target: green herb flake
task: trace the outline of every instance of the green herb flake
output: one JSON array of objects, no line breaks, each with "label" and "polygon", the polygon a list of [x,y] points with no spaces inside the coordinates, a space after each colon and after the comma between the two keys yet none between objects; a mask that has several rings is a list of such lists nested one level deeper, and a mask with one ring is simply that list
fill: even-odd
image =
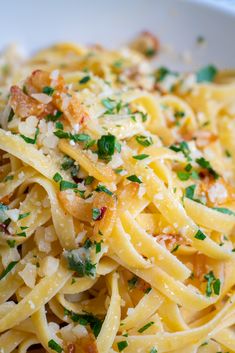
[{"label": "green herb flake", "polygon": [[25,212],[27,213],[19,214],[18,220],[24,219],[24,218],[28,217],[31,213],[32,212]]},{"label": "green herb flake", "polygon": [[67,251],[66,255],[65,256],[67,260],[69,269],[75,272],[78,277],[83,277],[87,276],[90,277],[94,277],[96,272],[96,265],[91,262],[89,257],[89,253],[82,256],[82,255],[76,253],[76,249],[75,251],[71,250],[73,251]]},{"label": "green herb flake", "polygon": [[22,137],[26,143],[31,144],[36,144],[38,135],[39,135],[39,128],[36,128],[35,134],[33,139],[21,134],[20,135],[21,139]]},{"label": "green herb flake", "polygon": [[196,185],[194,184],[189,186],[185,189],[185,197],[186,197],[192,200],[194,199],[194,195],[196,187]]},{"label": "green herb flake", "polygon": [[128,342],[126,341],[121,341],[117,343],[117,345],[119,352],[123,351],[128,345]]},{"label": "green herb flake", "polygon": [[190,177],[190,173],[189,173],[185,171],[178,171],[177,173],[177,177],[182,181],[187,181]]},{"label": "green herb flake", "polygon": [[47,95],[50,96],[52,96],[55,90],[55,89],[49,86],[45,86],[44,88],[43,86],[42,92]]},{"label": "green herb flake", "polygon": [[86,178],[84,182],[85,185],[89,185],[92,184],[93,180],[94,182],[94,177],[93,176],[90,176],[86,177]]},{"label": "green herb flake", "polygon": [[101,210],[98,208],[92,208],[92,219],[95,221],[99,219],[101,215]]},{"label": "green herb flake", "polygon": [[55,122],[64,114],[60,111],[58,109],[55,114],[52,115],[52,114],[47,115],[45,119],[47,120],[45,121],[50,121]]},{"label": "green herb flake", "polygon": [[7,122],[8,120],[8,123],[12,121],[14,116],[14,110],[11,108],[8,118]]},{"label": "green herb flake", "polygon": [[85,76],[79,81],[79,84],[84,84],[88,82],[89,80],[90,82],[90,78],[91,79],[89,75]]},{"label": "green herb flake", "polygon": [[154,347],[152,347],[149,353],[157,353],[158,352],[156,348]]},{"label": "green herb flake", "polygon": [[213,207],[213,209],[219,212],[224,214],[231,215],[235,216],[235,212],[232,211],[226,208],[220,207]]},{"label": "green herb flake", "polygon": [[135,288],[138,282],[138,277],[137,276],[133,276],[129,281],[128,279],[128,285],[129,289],[131,289]]},{"label": "green herb flake", "polygon": [[172,250],[171,249],[171,253],[173,253],[177,251],[179,249],[180,245],[181,244],[176,244]]},{"label": "green herb flake", "polygon": [[52,339],[48,341],[48,347],[57,352],[58,353],[62,353],[63,351],[62,347],[55,341]]},{"label": "green herb flake", "polygon": [[207,281],[206,290],[206,296],[209,297],[211,296],[214,291],[215,296],[216,295],[219,295],[220,291],[220,288],[221,284],[219,279],[216,279],[214,274],[213,271],[210,271],[209,273],[204,276],[204,277]]},{"label": "green herb flake", "polygon": [[131,157],[137,160],[141,160],[145,159],[149,157],[149,155],[145,154],[139,154],[141,155],[136,155]]},{"label": "green herb flake", "polygon": [[112,194],[114,193],[109,190],[103,185],[98,185],[95,190],[95,191],[99,192],[103,192],[111,196],[112,195],[114,195]]},{"label": "green herb flake", "polygon": [[67,156],[65,156],[63,160],[63,164],[62,162],[61,167],[63,170],[67,170],[71,168],[74,164],[74,160]]},{"label": "green herb flake", "polygon": [[55,125],[56,129],[63,130],[64,128],[63,124],[59,121],[57,121]]},{"label": "green herb flake", "polygon": [[26,233],[24,232],[19,232],[21,233],[16,233],[17,236],[26,237]]},{"label": "green herb flake", "polygon": [[112,99],[108,98],[105,98],[101,100],[102,105],[106,108],[109,110],[107,111],[112,111],[115,107],[115,103]]},{"label": "green herb flake", "polygon": [[97,141],[98,153],[99,159],[110,160],[112,155],[114,154],[116,145],[116,137],[112,135],[104,135]]},{"label": "green herb flake", "polygon": [[12,261],[14,262],[10,262],[6,268],[7,269],[4,269],[0,275],[0,280],[1,280],[15,267],[18,262],[19,261]]},{"label": "green herb flake", "polygon": [[183,141],[181,142],[177,145],[171,145],[169,148],[174,151],[177,152],[182,152],[187,159],[190,160],[191,160],[190,155],[190,150],[187,142]]},{"label": "green herb flake", "polygon": [[157,68],[159,69],[155,72],[156,82],[160,82],[164,80],[167,75],[171,73],[170,70],[165,67],[159,67],[161,68]]},{"label": "green herb flake", "polygon": [[138,135],[140,136],[136,136],[136,141],[141,145],[145,147],[147,147],[153,144],[153,140],[151,136],[150,136]]},{"label": "green herb flake", "polygon": [[53,179],[55,182],[60,182],[62,179],[62,177],[58,172],[54,174]]},{"label": "green herb flake", "polygon": [[210,174],[216,179],[219,177],[218,173],[213,169],[209,161],[208,161],[203,157],[199,158],[198,158],[195,160],[198,165],[205,169],[207,169]]},{"label": "green herb flake", "polygon": [[209,65],[205,67],[200,69],[196,74],[197,81],[198,83],[205,82],[213,82],[216,75],[218,71],[217,71],[216,67],[212,65]]},{"label": "green herb flake", "polygon": [[61,180],[60,183],[60,191],[63,191],[69,189],[73,189],[77,188],[77,184],[67,181],[63,180]]},{"label": "green herb flake", "polygon": [[102,240],[99,242],[95,242],[95,246],[96,254],[101,252],[101,245],[103,241]]},{"label": "green herb flake", "polygon": [[7,242],[7,243],[10,248],[14,248],[16,245],[16,240],[12,239],[8,239]]},{"label": "green herb flake", "polygon": [[229,159],[231,157],[231,153],[227,150],[225,150],[225,154]]},{"label": "green herb flake", "polygon": [[143,182],[135,175],[131,175],[126,178],[130,181],[133,182],[140,184]]},{"label": "green herb flake", "polygon": [[148,323],[138,330],[139,333],[143,333],[145,331],[155,323],[152,321]]},{"label": "green herb flake", "polygon": [[5,177],[4,182],[6,182],[14,179],[14,176],[13,175],[9,175]]},{"label": "green herb flake", "polygon": [[194,238],[201,240],[203,240],[207,237],[206,236],[201,230],[198,230],[195,235]]}]

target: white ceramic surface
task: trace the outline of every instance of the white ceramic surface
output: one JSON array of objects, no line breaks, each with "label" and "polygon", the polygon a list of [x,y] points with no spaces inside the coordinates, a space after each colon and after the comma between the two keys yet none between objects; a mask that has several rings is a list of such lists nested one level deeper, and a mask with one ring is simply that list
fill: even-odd
[{"label": "white ceramic surface", "polygon": [[[126,42],[142,30],[149,30],[158,36],[162,43],[168,46],[168,52],[162,53],[159,59],[161,64],[169,65],[173,68],[181,68],[185,69],[194,68],[209,63],[213,63],[222,68],[235,67],[235,47],[234,43],[235,31],[235,7],[230,10],[222,5],[222,0],[215,0],[216,5],[207,4],[201,0],[37,0],[0,0],[1,4],[0,21],[0,48],[11,42],[18,42],[28,51],[32,51],[56,41],[62,41],[69,40],[84,43],[101,43],[109,47],[114,47]],[[205,37],[207,45],[199,47],[196,42],[196,38],[200,35]],[[182,62],[182,55],[186,60]],[[192,61],[189,60],[192,55]]]}]

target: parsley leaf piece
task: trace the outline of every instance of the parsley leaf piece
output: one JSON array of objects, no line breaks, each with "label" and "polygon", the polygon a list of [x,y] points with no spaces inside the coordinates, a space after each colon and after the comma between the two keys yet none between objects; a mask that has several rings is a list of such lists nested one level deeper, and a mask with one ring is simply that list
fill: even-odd
[{"label": "parsley leaf piece", "polygon": [[185,189],[185,197],[186,197],[192,200],[194,199],[194,195],[196,187],[196,185],[194,184],[189,186]]},{"label": "parsley leaf piece", "polygon": [[108,98],[105,98],[101,100],[101,102],[105,108],[107,108],[109,112],[112,112],[115,107],[115,103],[112,99]]},{"label": "parsley leaf piece", "polygon": [[70,317],[72,321],[80,324],[86,326],[86,325],[90,325],[95,337],[97,337],[101,329],[103,322],[102,320],[90,313],[84,314],[77,314],[65,309],[65,315],[71,316]]},{"label": "parsley leaf piece", "polygon": [[84,184],[87,185],[93,184],[91,183],[94,181],[94,177],[93,176],[90,176],[86,177]]},{"label": "parsley leaf piece", "polygon": [[0,280],[1,280],[15,267],[18,262],[19,261],[12,261],[14,262],[10,262],[6,268],[7,269],[4,269],[0,275]]},{"label": "parsley leaf piece", "polygon": [[111,196],[112,195],[114,195],[112,194],[114,193],[109,190],[103,185],[98,185],[95,190],[95,191],[100,192],[104,192]]},{"label": "parsley leaf piece", "polygon": [[74,164],[74,160],[71,158],[67,156],[65,156],[63,160],[63,164],[62,162],[61,167],[63,170],[67,170],[71,168]]},{"label": "parsley leaf piece", "polygon": [[35,134],[33,139],[28,137],[21,134],[20,135],[21,139],[22,137],[26,143],[31,144],[36,144],[37,138],[39,134],[39,128],[36,128]]},{"label": "parsley leaf piece", "polygon": [[77,188],[77,184],[67,181],[63,180],[61,180],[60,183],[60,191],[63,191],[69,189],[73,189]]},{"label": "parsley leaf piece", "polygon": [[133,276],[129,281],[128,279],[128,285],[129,289],[133,289],[136,285],[138,281],[138,277],[137,276]]},{"label": "parsley leaf piece", "polygon": [[219,295],[220,291],[220,288],[221,284],[220,279],[216,279],[214,275],[213,271],[210,271],[209,273],[204,276],[204,277],[207,281],[206,292],[206,296],[210,297],[212,294],[213,291],[215,293],[213,294]]},{"label": "parsley leaf piece", "polygon": [[206,235],[199,229],[195,235],[194,238],[201,240],[204,240],[206,237]]},{"label": "parsley leaf piece", "polygon": [[128,342],[126,341],[121,341],[117,343],[117,345],[119,352],[123,351],[128,345]]},{"label": "parsley leaf piece", "polygon": [[219,177],[218,173],[213,169],[209,161],[208,161],[203,157],[199,158],[198,158],[195,160],[198,165],[205,169],[207,169],[210,174],[216,179]]},{"label": "parsley leaf piece", "polygon": [[94,221],[99,220],[99,219],[101,215],[101,210],[98,208],[92,208],[92,218]]},{"label": "parsley leaf piece", "polygon": [[103,135],[97,142],[98,151],[98,155],[100,159],[110,160],[111,156],[114,154],[116,145],[116,137],[112,135]]},{"label": "parsley leaf piece", "polygon": [[173,253],[177,251],[180,246],[180,244],[176,244],[172,250],[171,249],[171,253]]},{"label": "parsley leaf piece", "polygon": [[46,117],[46,121],[50,121],[55,122],[61,117],[63,113],[60,111],[58,109],[54,115],[50,114],[49,113]]},{"label": "parsley leaf piece", "polygon": [[157,71],[155,72],[156,82],[160,82],[164,80],[167,75],[170,74],[170,70],[168,68],[164,67],[159,67]]},{"label": "parsley leaf piece", "polygon": [[63,130],[64,128],[63,124],[59,121],[57,121],[55,125],[56,129]]},{"label": "parsley leaf piece", "polygon": [[14,248],[16,244],[16,240],[14,239],[9,239],[8,238],[7,243],[10,248]]},{"label": "parsley leaf piece", "polygon": [[89,75],[85,76],[79,81],[79,84],[85,84],[86,83],[91,79]]},{"label": "parsley leaf piece", "polygon": [[226,208],[220,207],[213,207],[213,209],[217,211],[228,215],[232,215],[235,216],[235,212],[232,211]]},{"label": "parsley leaf piece", "polygon": [[52,339],[48,341],[48,347],[57,352],[58,353],[62,353],[63,351],[62,347],[55,341]]},{"label": "parsley leaf piece", "polygon": [[153,144],[153,140],[151,136],[150,136],[138,135],[140,136],[136,136],[136,141],[141,145],[145,147],[147,147]]},{"label": "parsley leaf piece", "polygon": [[14,116],[14,112],[12,108],[11,108],[8,118],[8,120],[6,121],[11,122],[12,121]]},{"label": "parsley leaf piece", "polygon": [[43,87],[42,91],[43,93],[49,95],[47,96],[52,96],[55,90],[55,89],[49,86],[44,86],[46,87]]},{"label": "parsley leaf piece", "polygon": [[134,182],[138,183],[139,184],[143,183],[142,182],[136,175],[131,175],[127,177],[128,180]]},{"label": "parsley leaf piece", "polygon": [[169,148],[174,151],[177,152],[182,152],[187,159],[190,160],[191,160],[190,155],[189,157],[190,153],[190,150],[187,142],[183,141],[178,144],[180,145],[171,145]]},{"label": "parsley leaf piece", "polygon": [[201,68],[196,74],[197,82],[201,83],[202,82],[213,82],[216,75],[218,71],[217,71],[216,67],[212,65],[208,65],[208,66]]},{"label": "parsley leaf piece", "polygon": [[54,131],[53,134],[59,138],[61,139],[65,138],[63,139],[71,139],[71,135],[70,133],[63,130],[59,130],[61,129]]},{"label": "parsley leaf piece", "polygon": [[80,253],[76,250],[70,250],[72,251],[68,251],[64,254],[68,262],[68,268],[73,271],[75,271],[77,276],[79,277],[83,277],[87,276],[90,277],[94,277],[96,272],[96,264],[94,264],[90,261],[89,254],[88,250],[84,250],[84,254]]},{"label": "parsley leaf piece", "polygon": [[95,244],[96,254],[100,252],[101,252],[101,245],[103,241],[102,240],[99,242],[95,242]]},{"label": "parsley leaf piece", "polygon": [[58,172],[54,174],[53,179],[55,182],[58,182],[62,180],[62,177]]},{"label": "parsley leaf piece", "polygon": [[27,217],[32,213],[30,212],[25,212],[27,213],[19,214],[18,219],[19,220],[23,219]]},{"label": "parsley leaf piece", "polygon": [[157,353],[157,349],[154,347],[152,347],[149,353]]},{"label": "parsley leaf piece", "polygon": [[141,160],[145,159],[149,157],[149,155],[145,154],[139,154],[141,155],[136,155],[131,157],[137,160]]},{"label": "parsley leaf piece", "polygon": [[152,321],[148,323],[142,327],[138,330],[139,333],[143,333],[145,331],[155,323]]},{"label": "parsley leaf piece", "polygon": [[190,177],[190,173],[185,171],[178,171],[177,174],[178,178],[182,181],[185,181],[189,179]]}]

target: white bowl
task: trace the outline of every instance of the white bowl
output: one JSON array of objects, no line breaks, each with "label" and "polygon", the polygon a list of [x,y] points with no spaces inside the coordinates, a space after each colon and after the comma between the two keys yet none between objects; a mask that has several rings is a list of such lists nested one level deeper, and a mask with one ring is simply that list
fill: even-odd
[{"label": "white bowl", "polygon": [[[0,49],[10,43],[15,42],[20,44],[28,51],[33,51],[39,48],[57,41],[73,41],[81,43],[100,43],[112,48],[127,42],[142,30],[149,30],[158,36],[159,40],[169,48],[161,54],[159,60],[160,64],[169,65],[173,68],[185,69],[196,68],[211,62],[221,68],[231,68],[235,66],[235,47],[233,43],[235,32],[235,12],[220,8],[221,0],[215,0],[216,5],[205,4],[201,1],[165,0],[59,0],[41,0],[37,1],[29,0],[8,0],[1,3],[0,22],[1,35],[0,40]],[[197,36],[204,36],[207,45],[198,46],[197,41]]]}]

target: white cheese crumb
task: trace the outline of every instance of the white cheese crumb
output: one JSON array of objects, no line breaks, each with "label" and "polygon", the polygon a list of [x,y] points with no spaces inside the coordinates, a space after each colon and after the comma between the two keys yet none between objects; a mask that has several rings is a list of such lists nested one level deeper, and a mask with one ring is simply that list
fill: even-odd
[{"label": "white cheese crumb", "polygon": [[52,97],[44,93],[35,93],[31,94],[31,97],[35,99],[41,103],[46,104],[50,103],[52,101]]},{"label": "white cheese crumb", "polygon": [[19,216],[19,210],[17,209],[9,209],[11,210],[6,210],[5,212],[10,219],[14,222],[16,222],[18,220]]}]

